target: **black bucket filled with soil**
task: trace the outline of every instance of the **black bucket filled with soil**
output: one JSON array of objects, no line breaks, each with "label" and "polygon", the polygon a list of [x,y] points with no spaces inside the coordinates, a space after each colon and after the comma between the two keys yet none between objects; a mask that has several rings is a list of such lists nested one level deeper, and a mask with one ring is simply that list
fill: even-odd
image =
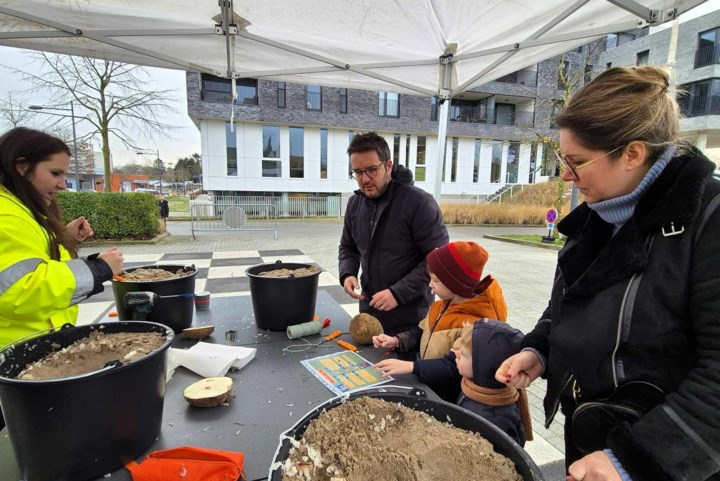
[{"label": "black bucket filled with soil", "polygon": [[[144,322],[110,322],[76,327],[68,327],[14,345],[0,351],[0,398],[11,443],[20,472],[20,479],[31,481],[79,481],[101,477],[144,454],[158,438],[161,427],[166,379],[166,355],[175,334],[166,325]],[[98,347],[97,341],[85,340],[92,334],[106,343],[118,333],[130,333],[132,339],[145,338],[152,340],[156,348],[148,353],[130,343],[125,344],[126,353],[119,349],[113,353],[122,358],[105,364],[106,368],[49,380],[33,374],[36,379],[17,379],[21,372],[36,373],[24,370],[28,364],[49,358],[49,354],[64,350],[73,352],[72,367],[85,367],[92,361],[81,353],[85,348],[95,353],[104,349],[105,354],[115,349]],[[85,347],[67,348],[80,339]]]},{"label": "black bucket filled with soil", "polygon": [[[197,274],[197,270],[194,265],[169,265],[152,265],[129,268],[125,270],[124,281],[113,279],[112,284],[114,297],[119,319],[124,321],[141,320],[160,323],[169,326],[176,334],[192,325],[194,309],[195,278]],[[126,299],[126,293],[149,292],[155,294],[149,302],[141,302],[137,299]],[[172,277],[155,279],[154,270]],[[149,272],[141,279],[131,279],[140,272]]]},{"label": "black bucket filled with soil", "polygon": [[[518,474],[523,481],[543,481],[543,475],[528,453],[511,438],[487,420],[454,404],[428,399],[423,391],[399,386],[384,386],[334,398],[313,409],[282,435],[268,477],[268,481],[281,481],[285,473],[288,479],[313,479],[317,471],[329,472],[340,478],[350,475],[343,470],[359,470],[367,474],[367,479],[381,479],[383,470],[394,469],[400,473],[384,471],[387,478],[411,477],[411,470],[425,470],[422,474],[414,474],[425,479],[444,479],[448,464],[452,466],[459,479],[517,479]],[[363,411],[366,406],[352,412],[349,402],[359,400],[377,408],[376,401],[367,402],[368,398],[387,402],[387,410]],[[490,452],[485,442],[478,439],[472,444],[466,432],[449,433],[448,428],[439,424],[448,423],[455,428],[479,434],[492,446],[492,450],[504,458]],[[311,443],[314,453],[310,462],[294,462],[303,452],[303,442],[312,437]],[[444,452],[444,464],[428,456],[427,450]],[[423,415],[411,412],[406,414],[404,407],[424,413],[440,423],[429,423]],[[460,465],[466,461],[486,464],[472,469]],[[403,455],[395,458],[387,451],[399,447]],[[446,442],[452,445],[447,447],[429,446],[434,442]],[[320,422],[322,426],[315,426],[305,435],[312,422]],[[461,469],[471,471],[465,475],[459,475]],[[401,439],[403,429],[410,437]],[[337,443],[331,440],[332,435],[338,437]],[[384,440],[389,446],[378,447]],[[323,441],[317,445],[313,443],[322,437]],[[299,451],[292,454],[294,444]],[[332,411],[337,408],[339,414],[333,415]],[[400,466],[399,462],[407,462],[407,466]],[[457,459],[449,459],[454,452]],[[367,429],[370,434],[365,434],[362,429]],[[362,465],[360,460],[365,460],[366,465]],[[338,452],[327,452],[336,448]],[[390,465],[388,459],[395,459]]]},{"label": "black bucket filled with soil", "polygon": [[277,262],[270,264],[263,264],[251,267],[246,270],[249,282],[255,320],[257,328],[278,331],[285,331],[288,326],[313,321],[315,310],[319,277],[321,270],[316,264],[288,263]]}]

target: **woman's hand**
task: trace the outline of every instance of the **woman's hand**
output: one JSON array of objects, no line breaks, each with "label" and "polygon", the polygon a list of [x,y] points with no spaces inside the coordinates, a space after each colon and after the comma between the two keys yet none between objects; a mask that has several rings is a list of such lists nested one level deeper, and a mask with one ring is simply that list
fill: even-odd
[{"label": "woman's hand", "polygon": [[396,359],[386,359],[379,362],[373,365],[381,371],[382,371],[384,376],[406,374],[412,373],[414,365],[413,361],[404,361]]},{"label": "woman's hand", "polygon": [[98,255],[98,259],[101,259],[106,262],[112,271],[113,275],[119,275],[123,270],[122,263],[123,265],[123,254],[117,247],[113,247]]},{"label": "woman's hand", "polygon": [[519,388],[526,388],[538,377],[542,374],[542,363],[536,354],[531,351],[523,351],[510,357],[503,362],[496,372],[495,377],[497,381]]},{"label": "woman's hand", "polygon": [[70,237],[74,239],[79,242],[81,242],[94,235],[94,233],[89,223],[85,217],[81,216],[67,224],[66,229]]},{"label": "woman's hand", "polygon": [[621,477],[607,454],[601,451],[596,451],[582,458],[571,465],[568,470],[569,474],[566,479],[568,481],[622,481]]},{"label": "woman's hand", "polygon": [[396,338],[389,336],[385,334],[374,336],[372,338],[374,348],[380,348],[393,349],[397,347],[397,343]]}]

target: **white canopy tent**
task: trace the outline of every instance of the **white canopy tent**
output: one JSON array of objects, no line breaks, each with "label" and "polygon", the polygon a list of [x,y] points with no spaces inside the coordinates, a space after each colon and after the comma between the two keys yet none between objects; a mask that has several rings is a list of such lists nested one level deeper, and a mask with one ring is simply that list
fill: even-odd
[{"label": "white canopy tent", "polygon": [[[198,71],[228,78],[257,78],[309,84],[437,96],[441,101],[607,34],[670,21],[706,0],[481,0],[275,0],[0,0],[0,45],[113,60],[149,66]],[[438,110],[439,126],[438,141],[441,157],[444,150],[449,102],[443,102]],[[435,197],[440,199],[441,160],[435,177]]]}]

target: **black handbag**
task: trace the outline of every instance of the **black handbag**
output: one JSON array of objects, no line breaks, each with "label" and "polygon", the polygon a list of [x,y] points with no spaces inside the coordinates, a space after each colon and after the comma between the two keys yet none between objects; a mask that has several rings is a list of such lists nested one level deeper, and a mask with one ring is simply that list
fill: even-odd
[{"label": "black handbag", "polygon": [[643,381],[632,381],[618,387],[610,396],[596,400],[579,403],[572,414],[572,442],[584,455],[595,451],[604,450],[607,446],[606,439],[611,430],[623,422],[628,422],[632,424],[651,409],[663,401],[665,394],[663,390],[654,384]]}]

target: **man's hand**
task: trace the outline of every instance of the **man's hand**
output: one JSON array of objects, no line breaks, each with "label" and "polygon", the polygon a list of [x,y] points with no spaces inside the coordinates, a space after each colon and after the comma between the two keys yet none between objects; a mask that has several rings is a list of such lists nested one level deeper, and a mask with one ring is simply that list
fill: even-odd
[{"label": "man's hand", "polygon": [[622,481],[622,479],[608,455],[602,451],[596,451],[582,458],[571,465],[568,470],[569,474],[566,479],[568,481]]},{"label": "man's hand", "polygon": [[373,365],[381,371],[382,371],[384,376],[406,374],[412,373],[414,365],[413,361],[404,361],[397,359],[386,359],[379,362]]},{"label": "man's hand", "polygon": [[398,304],[394,297],[392,293],[388,288],[384,290],[380,291],[373,295],[371,300],[369,306],[381,311],[389,311],[393,309],[398,306]]},{"label": "man's hand", "polygon": [[354,276],[349,276],[344,279],[343,286],[344,290],[350,297],[361,300],[364,299],[364,296],[355,292],[355,291],[360,289],[360,286],[356,277]]},{"label": "man's hand", "polygon": [[68,233],[71,238],[77,240],[75,241],[81,242],[92,236],[94,233],[89,223],[85,217],[81,216],[67,224],[66,228]]}]

